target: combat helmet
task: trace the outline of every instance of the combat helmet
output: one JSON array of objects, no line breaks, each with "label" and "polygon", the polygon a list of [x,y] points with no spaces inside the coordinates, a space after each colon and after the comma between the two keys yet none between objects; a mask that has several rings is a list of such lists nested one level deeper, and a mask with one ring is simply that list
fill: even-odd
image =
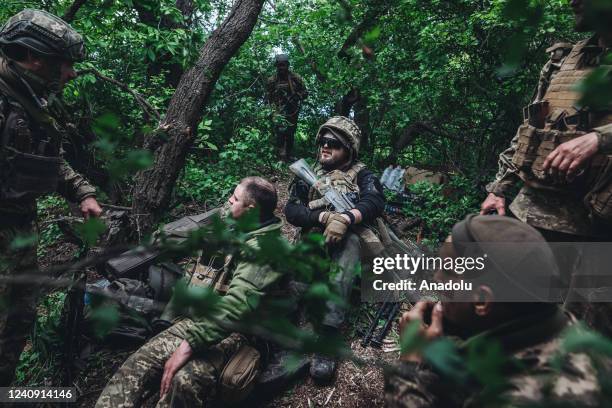
[{"label": "combat helmet", "polygon": [[323,133],[327,130],[333,133],[334,135],[351,153],[353,161],[358,156],[361,138],[361,131],[355,122],[348,118],[343,116],[334,116],[328,120],[320,127],[315,140],[317,144]]},{"label": "combat helmet", "polygon": [[58,17],[41,10],[25,9],[8,19],[0,30],[0,47],[15,45],[27,48],[40,55],[52,57],[58,57],[72,61],[79,61],[85,58],[84,38],[67,23]]}]

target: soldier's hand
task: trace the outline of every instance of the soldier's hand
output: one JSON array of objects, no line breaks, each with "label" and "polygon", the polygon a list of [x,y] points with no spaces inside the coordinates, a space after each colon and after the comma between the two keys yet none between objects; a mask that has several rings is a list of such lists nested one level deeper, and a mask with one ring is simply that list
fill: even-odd
[{"label": "soldier's hand", "polygon": [[99,217],[102,213],[102,209],[94,197],[89,197],[80,202],[80,209],[82,213],[84,219],[86,220],[90,217]]},{"label": "soldier's hand", "polygon": [[[426,340],[430,341],[439,337],[443,334],[443,308],[440,302],[436,303],[429,301],[418,301],[411,310],[403,314],[399,322],[400,338],[403,338],[406,327],[412,322],[416,321],[420,323],[419,335]],[[418,352],[404,353],[399,359],[405,361],[418,362],[422,362],[422,355]],[[431,314],[430,325],[425,324],[425,316]]]},{"label": "soldier's hand", "polygon": [[333,245],[339,243],[344,237],[347,231],[350,224],[350,220],[348,216],[344,215],[334,212],[328,214],[325,218],[326,227],[324,231],[324,235],[326,239],[325,243]]},{"label": "soldier's hand", "polygon": [[193,350],[187,341],[183,340],[177,349],[165,363],[160,389],[160,399],[169,392],[175,374],[186,364],[193,354]]},{"label": "soldier's hand", "polygon": [[561,144],[547,156],[543,164],[543,169],[558,180],[571,181],[575,178],[578,172],[599,149],[598,137],[596,132],[592,132]]},{"label": "soldier's hand", "polygon": [[482,215],[486,215],[490,213],[495,210],[500,215],[505,215],[505,198],[497,196],[493,193],[489,193],[487,197],[481,205],[481,209],[480,214]]}]

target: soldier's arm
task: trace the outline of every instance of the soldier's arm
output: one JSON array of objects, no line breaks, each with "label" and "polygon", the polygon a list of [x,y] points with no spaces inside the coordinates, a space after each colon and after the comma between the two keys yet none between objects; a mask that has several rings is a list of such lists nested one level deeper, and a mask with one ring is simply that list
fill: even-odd
[{"label": "soldier's arm", "polygon": [[73,170],[65,160],[59,170],[59,180],[58,193],[59,193],[70,201],[78,203],[89,197],[94,197],[96,194],[96,189],[82,176]]},{"label": "soldier's arm", "polygon": [[359,199],[355,207],[361,214],[362,222],[371,222],[382,215],[385,207],[385,200],[382,187],[378,178],[372,172],[367,169],[362,169],[357,175],[357,184],[360,190]]},{"label": "soldier's arm", "polygon": [[319,219],[319,215],[324,210],[310,210],[307,205],[308,201],[308,194],[309,188],[304,181],[297,178],[290,184],[290,195],[284,210],[287,221],[293,225],[304,228],[310,228],[320,226]]},{"label": "soldier's arm", "polygon": [[385,402],[387,407],[396,408],[423,408],[443,406],[440,396],[436,395],[435,386],[441,379],[432,371],[424,367],[417,363],[409,362],[399,362],[389,371],[385,373]]},{"label": "soldier's arm", "polygon": [[214,315],[214,320],[210,318],[205,318],[194,323],[192,327],[187,330],[186,340],[195,352],[203,351],[209,346],[218,343],[230,333],[220,325],[218,321],[230,323],[240,322],[247,315],[256,310],[260,299],[281,279],[282,274],[273,270],[270,267],[241,262],[234,272],[228,291],[222,298]]},{"label": "soldier's arm", "polygon": [[308,91],[305,85],[304,81],[302,77],[294,73],[294,77],[296,81],[297,87],[296,92],[301,100],[305,100],[308,96]]},{"label": "soldier's arm", "polygon": [[518,170],[512,162],[513,155],[515,154],[518,141],[518,130],[517,132],[511,141],[510,146],[500,154],[498,161],[498,171],[493,181],[486,186],[486,192],[493,193],[498,196],[505,197],[509,190],[519,182]]},{"label": "soldier's arm", "polygon": [[265,99],[266,103],[271,104],[275,103],[274,102],[275,81],[274,77],[269,77],[266,82],[266,90]]},{"label": "soldier's arm", "polygon": [[592,129],[598,134],[599,147],[598,152],[609,154],[612,153],[612,124],[608,124]]}]

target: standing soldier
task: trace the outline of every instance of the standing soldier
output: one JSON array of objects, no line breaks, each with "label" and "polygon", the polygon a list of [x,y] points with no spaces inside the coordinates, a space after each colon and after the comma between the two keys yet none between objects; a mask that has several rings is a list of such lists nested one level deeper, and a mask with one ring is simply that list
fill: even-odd
[{"label": "standing soldier", "polygon": [[287,54],[279,54],[275,57],[277,73],[270,77],[267,82],[267,100],[273,107],[275,112],[273,118],[273,129],[276,139],[279,157],[285,162],[291,157],[301,103],[307,97],[308,93],[305,87],[303,79],[298,75],[289,70],[289,62]]},{"label": "standing soldier", "polygon": [[[384,209],[384,197],[379,179],[357,159],[360,143],[361,133],[357,125],[351,119],[341,116],[331,118],[321,126],[316,137],[318,148],[318,164],[314,169],[319,181],[311,188],[302,180],[298,178],[291,185],[290,196],[284,211],[288,222],[305,230],[317,230],[322,231],[326,239],[332,261],[338,266],[338,273],[333,277],[332,284],[343,299],[348,302],[356,273],[361,261],[378,256],[383,250],[382,243],[375,231],[380,230],[381,215]],[[321,195],[320,191],[329,186],[352,197],[356,208],[341,213],[336,211]],[[323,382],[331,380],[336,369],[336,362],[332,359],[317,355],[312,360],[310,372],[314,379]],[[344,307],[330,301],[327,305],[327,311],[322,322],[324,331],[330,334],[337,331],[345,319],[346,311]]]},{"label": "standing soldier", "polygon": [[[11,17],[0,30],[0,275],[9,278],[24,273],[37,273],[36,244],[26,244],[37,236],[36,209],[36,198],[57,191],[71,201],[80,202],[80,210],[85,218],[100,215],[102,211],[95,198],[95,189],[61,158],[61,144],[65,137],[66,125],[61,119],[61,92],[66,82],[77,77],[72,65],[85,57],[83,38],[64,21],[44,11],[26,9]],[[0,283],[0,386],[7,386],[12,382],[21,351],[34,322],[39,289],[35,276],[26,285],[11,284],[10,280]]]},{"label": "standing soldier", "polygon": [[[610,107],[594,109],[588,106],[579,106],[576,85],[602,63],[612,41],[612,22],[609,14],[598,14],[596,22],[592,17],[595,13],[589,13],[591,1],[573,0],[570,3],[575,16],[575,29],[580,32],[595,30],[595,35],[574,45],[563,43],[556,44],[547,50],[551,58],[542,71],[535,100],[524,110],[525,122],[519,128],[508,149],[500,155],[499,170],[494,181],[487,186],[488,195],[481,207],[481,214],[495,211],[504,216],[506,209],[506,196],[513,187],[522,180],[524,184],[509,208],[517,218],[538,229],[548,241],[568,242],[602,240],[610,239],[610,227],[602,219],[610,220],[612,201],[605,200],[605,194],[609,194],[610,184],[602,185],[600,181],[609,177],[609,166],[605,166],[608,154],[612,153],[612,114]],[[562,271],[562,279],[569,281],[572,270]],[[561,259],[560,265],[569,265]],[[598,184],[598,192],[592,188]],[[557,254],[562,258],[568,254]]]}]

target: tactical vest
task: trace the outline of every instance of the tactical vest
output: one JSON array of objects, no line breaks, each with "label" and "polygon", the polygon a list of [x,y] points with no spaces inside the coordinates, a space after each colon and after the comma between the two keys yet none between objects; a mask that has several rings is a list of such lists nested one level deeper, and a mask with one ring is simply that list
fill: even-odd
[{"label": "tactical vest", "polygon": [[[326,190],[331,187],[342,193],[345,193],[358,199],[359,193],[359,188],[356,181],[358,173],[366,166],[360,162],[356,162],[352,167],[345,171],[340,170],[326,171],[319,166],[314,169],[317,176],[318,180],[309,190],[309,200],[308,207],[312,210],[326,208],[330,206],[323,196]],[[370,259],[379,256],[384,250],[383,242],[388,237],[386,226],[381,218],[376,218],[376,225],[353,225],[349,228],[359,236],[362,244],[363,252],[362,259]]]},{"label": "tactical vest", "polygon": [[[60,168],[63,162],[60,154],[62,138],[62,130],[52,117],[14,89],[0,78],[0,94],[5,96],[9,103],[9,111],[0,130],[0,199],[34,199],[42,195],[55,192],[58,186]],[[36,122],[27,121],[26,114]]]},{"label": "tactical vest", "polygon": [[[519,171],[519,175],[526,184],[534,188],[563,192],[570,191],[585,198],[585,204],[592,213],[605,218],[612,218],[612,202],[608,196],[604,201],[611,203],[610,209],[604,208],[601,197],[593,197],[592,189],[598,184],[602,190],[602,179],[608,172],[610,156],[599,154],[592,159],[588,167],[583,170],[573,182],[554,179],[543,167],[546,157],[561,144],[586,134],[593,128],[612,123],[612,114],[609,110],[602,112],[595,112],[588,109],[582,109],[577,106],[580,95],[575,89],[575,85],[589,75],[599,62],[592,63],[593,58],[598,58],[602,51],[600,47],[592,46],[588,40],[579,43],[565,56],[558,61],[551,60],[546,66],[541,75],[540,84],[549,82],[545,90],[540,86],[536,100],[524,109],[524,122],[519,128],[516,150],[513,156],[513,163]],[[596,209],[592,206],[593,202],[599,202]]]}]

